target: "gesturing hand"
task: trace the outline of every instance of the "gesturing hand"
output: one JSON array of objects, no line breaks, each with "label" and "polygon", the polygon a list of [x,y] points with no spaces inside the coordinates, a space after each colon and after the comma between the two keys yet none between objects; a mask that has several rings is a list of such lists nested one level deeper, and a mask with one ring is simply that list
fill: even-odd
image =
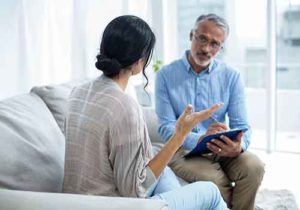
[{"label": "gesturing hand", "polygon": [[192,129],[194,127],[200,122],[208,118],[214,112],[220,107],[224,104],[222,103],[217,103],[206,109],[198,112],[195,112],[191,113],[192,107],[192,105],[188,105],[178,119],[176,123],[175,133],[183,137],[182,140],[183,141],[185,137]]}]

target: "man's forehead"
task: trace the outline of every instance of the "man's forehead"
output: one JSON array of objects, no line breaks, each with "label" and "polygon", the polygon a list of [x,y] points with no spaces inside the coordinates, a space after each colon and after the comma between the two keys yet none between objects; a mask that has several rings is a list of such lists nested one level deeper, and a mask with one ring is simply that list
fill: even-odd
[{"label": "man's forehead", "polygon": [[223,28],[219,26],[215,23],[213,21],[205,20],[200,22],[199,22],[196,28],[195,27],[195,31],[198,35],[202,34],[213,38],[220,42],[223,42],[225,37],[225,32]]}]

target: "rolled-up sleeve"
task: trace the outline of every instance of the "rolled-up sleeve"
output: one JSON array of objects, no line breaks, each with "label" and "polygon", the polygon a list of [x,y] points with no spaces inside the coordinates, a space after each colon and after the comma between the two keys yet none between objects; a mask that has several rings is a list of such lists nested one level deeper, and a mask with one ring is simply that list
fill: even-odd
[{"label": "rolled-up sleeve", "polygon": [[244,88],[244,84],[240,74],[236,74],[236,76],[233,80],[232,85],[230,89],[231,95],[228,106],[228,110],[229,124],[230,128],[234,128],[249,129],[244,134],[242,138],[241,146],[244,152],[249,147],[251,134],[250,127],[248,123],[247,116],[245,96]]}]

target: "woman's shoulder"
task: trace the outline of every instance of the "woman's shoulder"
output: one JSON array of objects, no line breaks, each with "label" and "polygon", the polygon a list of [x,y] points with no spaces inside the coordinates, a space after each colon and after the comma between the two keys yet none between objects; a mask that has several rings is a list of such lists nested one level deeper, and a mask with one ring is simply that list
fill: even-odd
[{"label": "woman's shoulder", "polygon": [[123,93],[118,94],[118,96],[117,98],[119,103],[117,103],[115,108],[118,109],[123,110],[125,111],[127,115],[131,115],[133,116],[138,114],[140,113],[139,109],[140,110],[139,104],[129,95],[123,92]]}]

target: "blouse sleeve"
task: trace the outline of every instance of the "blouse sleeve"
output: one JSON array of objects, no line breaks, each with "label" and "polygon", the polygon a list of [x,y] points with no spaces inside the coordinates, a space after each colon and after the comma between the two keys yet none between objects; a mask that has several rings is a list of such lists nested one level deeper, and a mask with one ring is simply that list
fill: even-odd
[{"label": "blouse sleeve", "polygon": [[115,116],[119,116],[113,122],[112,128],[110,135],[111,142],[110,143],[111,147],[109,157],[111,163],[113,168],[113,174],[114,180],[120,194],[127,197],[147,197],[151,192],[152,186],[155,183],[156,179],[152,171],[147,165],[151,158],[151,146],[146,125],[143,119],[142,113],[138,105],[131,101],[127,101],[124,106],[119,107],[116,111]]}]

